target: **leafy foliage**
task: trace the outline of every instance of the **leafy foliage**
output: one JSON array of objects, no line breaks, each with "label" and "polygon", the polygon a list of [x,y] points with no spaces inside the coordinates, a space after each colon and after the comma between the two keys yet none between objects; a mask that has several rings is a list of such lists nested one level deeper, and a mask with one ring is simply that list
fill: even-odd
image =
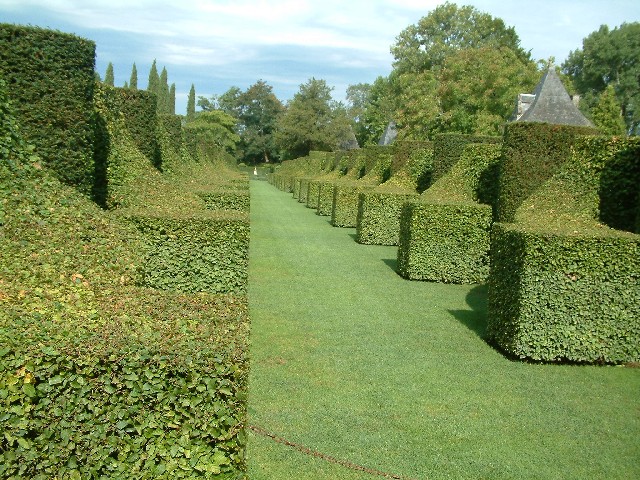
[{"label": "leafy foliage", "polygon": [[85,193],[90,194],[93,188],[94,177],[93,160],[93,148],[94,128],[92,99],[94,83],[95,44],[91,41],[71,35],[38,28],[4,24],[0,24],[0,76],[7,83],[25,139],[36,147],[44,165],[52,169],[63,182],[75,186]]}]

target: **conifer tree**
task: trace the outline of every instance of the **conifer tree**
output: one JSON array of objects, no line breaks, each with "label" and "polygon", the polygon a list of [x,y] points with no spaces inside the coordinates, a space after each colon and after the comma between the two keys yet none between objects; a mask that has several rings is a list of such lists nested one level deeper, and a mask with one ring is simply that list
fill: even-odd
[{"label": "conifer tree", "polygon": [[111,86],[114,86],[114,72],[113,65],[110,61],[109,63],[105,74],[105,78],[104,83]]},{"label": "conifer tree", "polygon": [[125,81],[123,87],[123,88],[128,89],[129,87],[129,85],[127,81]]},{"label": "conifer tree", "polygon": [[163,67],[160,78],[157,95],[158,99],[157,108],[158,113],[164,114],[169,113],[169,95],[168,76],[167,71],[165,67]]},{"label": "conifer tree", "polygon": [[159,75],[157,70],[156,61],[154,58],[150,71],[149,75],[147,91],[157,94],[160,81]]},{"label": "conifer tree", "polygon": [[187,117],[187,120],[193,120],[195,116],[195,104],[196,106],[195,100],[196,96],[195,92],[195,88],[193,84],[192,83],[188,98],[186,117]]},{"label": "conifer tree", "polygon": [[138,79],[137,68],[135,62],[133,64],[129,84],[129,88],[134,89],[132,90],[137,90],[138,86]]},{"label": "conifer tree", "polygon": [[176,87],[175,83],[172,83],[170,88],[169,99],[169,114],[175,115],[176,93]]},{"label": "conifer tree", "polygon": [[622,135],[626,134],[626,126],[622,114],[622,108],[616,97],[616,93],[613,85],[610,83],[600,95],[598,103],[592,108],[591,113],[593,121],[602,134],[609,135]]}]

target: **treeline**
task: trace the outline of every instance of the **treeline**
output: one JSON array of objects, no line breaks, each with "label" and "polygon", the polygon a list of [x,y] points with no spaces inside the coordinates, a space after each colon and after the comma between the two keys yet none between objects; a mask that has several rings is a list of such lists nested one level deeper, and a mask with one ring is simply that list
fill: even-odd
[{"label": "treeline", "polygon": [[[310,78],[286,104],[278,99],[267,82],[260,80],[245,90],[233,85],[224,93],[210,97],[197,96],[193,84],[190,89],[185,121],[189,122],[206,112],[210,124],[218,122],[224,143],[240,162],[252,164],[285,160],[306,155],[313,150],[330,151],[377,144],[389,122],[396,122],[399,140],[432,140],[438,133],[457,133],[479,135],[500,135],[513,112],[518,93],[531,93],[542,73],[555,59],[533,59],[530,52],[524,49],[514,28],[506,26],[504,21],[471,7],[445,3],[400,33],[391,48],[394,59],[391,74],[377,78],[373,83],[359,83],[348,87],[345,104],[332,99],[332,88],[322,79]],[[557,69],[572,95],[580,97],[580,108],[602,133],[615,135],[636,134],[640,123],[640,68],[635,60],[640,54],[640,22],[624,24],[613,29],[604,26],[584,39],[582,48],[575,49]],[[156,82],[155,61],[149,77],[149,89],[158,95],[158,108],[175,109],[175,87],[167,84],[165,68]],[[230,133],[226,127],[231,121],[234,126]],[[134,72],[129,87],[134,88]]]}]

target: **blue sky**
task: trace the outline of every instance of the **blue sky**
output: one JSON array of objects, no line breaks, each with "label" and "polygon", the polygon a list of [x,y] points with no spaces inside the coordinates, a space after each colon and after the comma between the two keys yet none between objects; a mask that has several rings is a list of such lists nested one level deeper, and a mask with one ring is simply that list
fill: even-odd
[{"label": "blue sky", "polygon": [[[233,85],[245,89],[261,78],[272,86],[277,97],[286,102],[311,77],[323,79],[334,88],[333,97],[343,101],[347,85],[373,82],[378,76],[390,73],[393,59],[389,51],[398,34],[444,1],[437,0],[87,0],[0,0],[0,22],[36,25],[56,29],[94,40],[97,46],[96,68],[103,78],[108,63],[113,62],[116,85],[120,86],[129,80],[132,64],[136,63],[140,87],[145,88],[151,63],[156,58],[159,69],[166,66],[170,83],[177,83],[177,113],[185,113],[187,96],[191,83],[195,84],[196,94],[206,96],[223,93]],[[502,19],[518,33],[523,48],[530,50],[534,59],[547,59],[552,56],[561,64],[571,51],[581,47],[582,39],[605,24],[613,28],[625,22],[640,21],[640,1],[634,0],[468,0],[455,3],[469,5]]]}]

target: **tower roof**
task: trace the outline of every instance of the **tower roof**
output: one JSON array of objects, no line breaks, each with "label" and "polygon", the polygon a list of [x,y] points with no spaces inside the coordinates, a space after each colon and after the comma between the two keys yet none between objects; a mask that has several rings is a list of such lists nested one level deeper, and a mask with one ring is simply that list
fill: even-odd
[{"label": "tower roof", "polygon": [[517,121],[520,122],[536,122],[562,125],[583,126],[594,126],[580,111],[573,102],[553,67],[551,67],[546,72],[537,86],[534,93],[535,99],[531,105],[526,111]]}]

